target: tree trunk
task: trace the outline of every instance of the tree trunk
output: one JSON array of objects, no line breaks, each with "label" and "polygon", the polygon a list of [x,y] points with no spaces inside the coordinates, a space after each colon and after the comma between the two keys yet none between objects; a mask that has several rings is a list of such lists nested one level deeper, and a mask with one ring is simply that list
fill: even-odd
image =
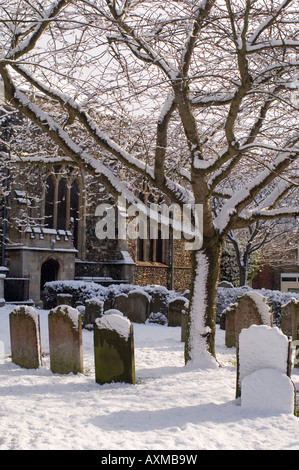
[{"label": "tree trunk", "polygon": [[246,262],[242,264],[239,264],[239,279],[240,287],[246,286],[247,284],[247,272],[248,274],[247,262]]},{"label": "tree trunk", "polygon": [[214,237],[204,241],[201,249],[193,252],[192,260],[193,262],[193,274],[189,312],[189,317],[186,341],[185,346],[185,363],[191,362],[200,367],[215,366],[217,363],[216,359],[215,344],[216,312],[217,292],[220,270],[221,257],[223,244],[218,237]]}]

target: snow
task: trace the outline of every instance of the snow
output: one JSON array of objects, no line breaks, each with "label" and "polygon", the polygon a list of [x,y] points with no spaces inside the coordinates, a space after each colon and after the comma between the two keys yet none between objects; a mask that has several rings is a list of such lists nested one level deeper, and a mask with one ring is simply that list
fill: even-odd
[{"label": "snow", "polygon": [[[259,409],[253,410],[240,405],[235,398],[236,373],[235,350],[225,348],[225,332],[216,327],[216,348],[218,360],[222,363],[222,367],[215,369],[190,369],[184,366],[184,344],[180,340],[180,328],[151,324],[133,324],[135,345],[136,385],[117,383],[99,385],[95,383],[93,341],[93,331],[83,330],[84,374],[61,375],[51,373],[49,365],[48,324],[48,310],[39,310],[40,316],[43,366],[36,370],[25,370],[12,363],[8,356],[0,364],[0,449],[39,450],[122,450],[165,451],[174,449],[177,453],[187,450],[299,450],[299,420],[292,413],[276,414]],[[8,305],[0,309],[0,347],[6,355],[10,355],[9,314],[13,307]],[[293,368],[292,379],[299,388],[298,371]]]},{"label": "snow", "polygon": [[251,327],[242,330],[239,336],[239,350],[240,372],[240,382],[247,376],[260,369],[275,368],[286,374],[287,370],[288,346],[288,338],[276,327],[271,328],[270,326],[264,325],[252,325]]},{"label": "snow", "polygon": [[105,315],[95,320],[98,329],[104,329],[116,331],[118,334],[127,341],[130,335],[131,322],[126,318],[125,318],[121,312],[115,309],[112,309],[105,312]]},{"label": "snow", "polygon": [[252,299],[259,312],[261,319],[262,323],[270,326],[271,318],[270,316],[271,312],[270,308],[267,302],[267,298],[263,296],[259,293],[254,291],[249,291],[246,295]]},{"label": "snow", "polygon": [[[278,413],[292,413],[294,409],[294,387],[289,377],[284,373],[276,369],[260,369],[243,379],[242,386],[241,406],[249,410],[267,410],[273,414]],[[284,400],[281,400],[281,396],[284,396]]]},{"label": "snow", "polygon": [[77,330],[79,329],[79,312],[78,310],[67,305],[60,305],[53,309],[52,310],[52,314],[55,315],[57,311],[58,312],[61,313],[70,319],[73,324],[73,328]]}]

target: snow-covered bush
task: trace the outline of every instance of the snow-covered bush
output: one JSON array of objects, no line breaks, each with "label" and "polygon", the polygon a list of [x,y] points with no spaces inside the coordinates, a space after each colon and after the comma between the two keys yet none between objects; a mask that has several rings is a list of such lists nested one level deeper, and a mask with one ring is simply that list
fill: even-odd
[{"label": "snow-covered bush", "polygon": [[107,295],[107,288],[101,285],[91,282],[66,280],[64,281],[54,281],[46,283],[44,287],[43,297],[44,299],[44,308],[54,308],[56,305],[56,295],[62,293],[67,294],[71,294],[73,297],[73,303],[80,302],[84,304],[86,300],[96,297],[105,300]]},{"label": "snow-covered bush", "polygon": [[[280,327],[281,307],[286,303],[293,298],[299,299],[299,294],[288,292],[290,293],[286,293],[276,290],[259,289],[261,290],[254,290],[269,299],[269,304],[272,309],[273,317],[273,321],[275,325]],[[231,304],[236,302],[238,298],[242,296],[246,293],[253,290],[252,288],[248,287],[239,287],[237,288],[218,288],[217,301],[217,323],[221,322],[220,321],[220,317],[223,311]]]},{"label": "snow-covered bush", "polygon": [[[167,307],[170,301],[182,296],[182,294],[172,290],[168,290],[164,287],[155,285],[143,286],[138,286],[130,284],[113,284],[109,286],[103,286],[94,282],[76,281],[54,281],[45,284],[44,292],[45,308],[52,308],[56,306],[56,295],[62,293],[73,295],[73,304],[80,301],[83,305],[87,299],[97,298],[103,301],[108,301],[112,306],[115,297],[121,294],[128,294],[129,292],[138,290],[149,296],[155,295],[160,289]],[[272,309],[274,324],[280,327],[281,306],[285,304],[293,298],[299,299],[299,294],[293,293],[285,293],[275,290],[260,289],[255,291],[269,299],[269,304]],[[237,298],[254,289],[247,287],[225,288],[219,287],[217,295],[217,323],[220,323],[220,317],[223,311],[231,304],[236,302]],[[151,315],[151,311],[149,321],[166,323],[165,313],[162,317],[158,315]]]},{"label": "snow-covered bush", "polygon": [[[172,290],[167,290],[165,287],[156,285],[140,286],[129,284],[113,284],[109,286],[103,286],[93,282],[77,281],[53,281],[45,284],[43,296],[44,298],[44,308],[54,308],[56,305],[56,297],[58,293],[71,294],[73,297],[73,305],[78,302],[84,303],[88,300],[95,298],[103,301],[107,301],[108,304],[113,305],[115,297],[121,294],[128,294],[134,292],[141,292],[148,297],[149,301],[150,302],[153,295],[161,294],[161,298],[163,298],[167,308],[169,302],[183,295]],[[160,315],[153,315],[150,317],[153,322],[159,322],[163,323],[167,321],[167,317]]]}]

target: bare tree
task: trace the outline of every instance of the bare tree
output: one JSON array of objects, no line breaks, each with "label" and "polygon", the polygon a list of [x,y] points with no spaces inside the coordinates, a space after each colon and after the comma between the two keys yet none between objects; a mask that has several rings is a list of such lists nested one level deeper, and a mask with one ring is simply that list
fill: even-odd
[{"label": "bare tree", "polygon": [[[240,231],[231,230],[227,236],[227,240],[233,247],[238,268],[239,274],[239,286],[247,286],[250,263],[253,254],[259,254],[260,252],[262,258],[262,254],[268,244],[274,244],[274,241],[279,238],[281,240],[283,236],[288,238],[290,242],[290,237],[295,238],[294,236],[296,231],[297,221],[293,219],[287,221],[278,219],[270,221],[259,220],[247,228]],[[261,257],[261,263],[263,260]]]},{"label": "bare tree", "polygon": [[[186,344],[186,360],[203,365],[215,363],[215,348],[216,296],[223,243],[230,231],[246,227],[257,221],[293,216],[299,213],[298,203],[290,207],[285,198],[291,189],[298,188],[298,104],[296,90],[298,71],[298,5],[296,0],[181,0],[152,1],[126,0],[48,0],[44,2],[17,0],[1,0],[1,50],[0,69],[6,101],[37,124],[55,143],[61,152],[82,168],[97,176],[112,194],[125,196],[129,202],[136,202],[136,196],[131,190],[130,181],[122,180],[107,162],[116,160],[133,175],[141,175],[176,204],[203,205],[203,247],[193,251],[193,276],[188,340]],[[141,139],[133,141],[134,125],[141,117],[149,144],[144,152]],[[70,130],[75,123],[94,143],[94,150],[88,153],[84,138],[74,139]],[[126,138],[118,139],[117,130],[111,123],[114,115],[128,124],[124,128]],[[212,208],[212,200],[216,196],[219,200],[216,216]],[[60,114],[53,113],[51,102],[60,107]]]}]

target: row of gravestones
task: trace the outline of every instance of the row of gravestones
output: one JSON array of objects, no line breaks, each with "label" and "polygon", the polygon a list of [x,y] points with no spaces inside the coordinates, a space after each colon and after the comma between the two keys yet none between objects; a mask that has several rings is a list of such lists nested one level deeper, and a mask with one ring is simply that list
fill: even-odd
[{"label": "row of gravestones", "polygon": [[[118,311],[111,310],[95,320],[94,333],[95,381],[101,384],[112,382],[120,382],[135,383],[135,369],[133,327],[131,322]],[[61,305],[49,311],[48,320],[49,334],[50,368],[53,373],[63,374],[74,373],[83,373],[82,328],[82,319],[78,310],[66,305]],[[42,357],[39,313],[33,307],[22,306],[14,308],[10,315],[11,361],[23,368],[39,368],[42,364]]]},{"label": "row of gravestones", "polygon": [[[271,310],[266,299],[257,293],[248,293],[226,311],[227,340],[231,341],[230,346],[235,345],[237,353],[237,376],[236,397],[241,397],[242,389],[242,402],[250,404],[254,395],[257,401],[259,396],[266,393],[266,403],[273,403],[273,390],[278,390],[278,398],[274,405],[285,403],[290,404],[292,399],[280,395],[282,388],[285,395],[293,395],[293,408],[295,407],[294,390],[290,379],[291,359],[290,342],[285,334],[273,326],[273,320]],[[116,309],[105,312],[101,311],[101,315],[94,319],[94,342],[96,382],[103,384],[109,382],[124,382],[135,383],[134,347],[133,328],[130,320]],[[59,306],[49,312],[50,367],[53,372],[63,374],[71,372],[76,373],[83,371],[81,314],[70,306]],[[31,368],[40,366],[42,361],[39,320],[39,314],[31,307],[18,307],[10,315],[12,361],[23,367]],[[271,333],[270,341],[266,341],[264,333],[259,339],[261,330],[267,329],[268,338]],[[264,381],[265,373],[272,385],[267,389]],[[247,393],[255,387],[255,394]],[[253,333],[248,341],[249,330]]]},{"label": "row of gravestones", "polygon": [[[256,292],[249,292],[238,299],[236,303],[230,305],[223,313],[221,319],[221,328],[225,330],[225,343],[228,348],[235,347],[236,351],[237,367],[236,398],[241,398],[242,405],[256,407],[261,401],[261,397],[266,396],[262,406],[276,408],[283,412],[290,409],[294,410],[296,406],[294,387],[291,378],[292,352],[292,343],[288,337],[291,332],[297,340],[299,313],[299,302],[293,301],[282,307],[282,331],[273,325],[273,318],[272,311],[267,298]],[[278,395],[275,401],[275,394]]]},{"label": "row of gravestones", "polygon": [[[112,309],[120,311],[133,323],[145,323],[151,314],[156,315],[157,321],[159,316],[167,318],[168,327],[182,326],[181,340],[185,342],[187,323],[188,299],[184,297],[177,297],[168,302],[165,295],[159,291],[155,294],[148,295],[144,292],[136,290],[132,291],[128,294],[119,294],[112,300],[104,301],[98,298],[93,298],[86,300],[84,306],[75,306],[81,312],[83,320],[83,327],[92,329],[96,319],[102,316],[104,311]],[[57,294],[57,305],[65,304],[71,306],[73,302],[72,294]]]}]

